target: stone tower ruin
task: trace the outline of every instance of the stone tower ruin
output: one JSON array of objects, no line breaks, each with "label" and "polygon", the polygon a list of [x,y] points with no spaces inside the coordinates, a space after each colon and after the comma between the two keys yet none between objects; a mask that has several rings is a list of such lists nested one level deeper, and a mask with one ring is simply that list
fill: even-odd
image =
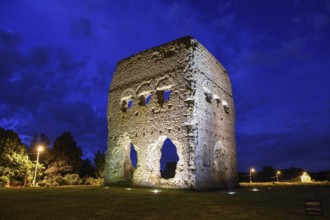
[{"label": "stone tower ruin", "polygon": [[[109,133],[108,138],[108,148],[106,158],[105,184],[130,184],[134,186],[176,188],[190,188],[199,190],[231,187],[238,186],[235,138],[235,122],[234,105],[230,81],[227,73],[223,66],[212,56],[210,52],[195,39],[191,37],[184,37],[162,45],[142,52],[118,62],[117,67],[110,86],[107,115]],[[160,170],[160,161],[164,141],[169,138],[175,146],[179,159],[176,164],[175,175],[171,178],[162,178]],[[134,169],[130,155],[133,146],[136,151],[137,157],[137,165]]]}]

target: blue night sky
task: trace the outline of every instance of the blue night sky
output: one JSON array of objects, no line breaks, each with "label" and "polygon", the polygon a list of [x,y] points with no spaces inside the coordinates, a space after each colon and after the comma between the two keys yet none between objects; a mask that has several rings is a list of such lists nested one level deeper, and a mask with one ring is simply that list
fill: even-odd
[{"label": "blue night sky", "polygon": [[117,61],[141,51],[187,35],[193,36],[208,49],[223,65],[229,73],[232,82],[236,113],[236,137],[239,170],[246,171],[252,166],[260,170],[263,165],[271,165],[277,168],[284,168],[294,166],[313,171],[330,169],[330,6],[330,0],[303,0],[299,1],[281,0],[268,1],[260,0],[209,0],[178,1],[108,0],[28,0],[0,0],[0,127],[17,131],[24,142],[29,143],[33,135],[43,133],[53,140],[65,131],[71,131],[75,139],[83,150],[85,157],[92,158],[97,150],[105,151],[107,147],[107,127],[106,114],[108,89],[114,72]]}]

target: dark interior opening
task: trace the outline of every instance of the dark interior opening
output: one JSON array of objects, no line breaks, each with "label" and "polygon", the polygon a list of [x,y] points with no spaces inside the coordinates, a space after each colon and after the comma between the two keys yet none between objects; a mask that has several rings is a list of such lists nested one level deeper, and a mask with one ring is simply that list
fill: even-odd
[{"label": "dark interior opening", "polygon": [[142,95],[139,97],[139,105],[145,105],[146,103],[145,97]]}]

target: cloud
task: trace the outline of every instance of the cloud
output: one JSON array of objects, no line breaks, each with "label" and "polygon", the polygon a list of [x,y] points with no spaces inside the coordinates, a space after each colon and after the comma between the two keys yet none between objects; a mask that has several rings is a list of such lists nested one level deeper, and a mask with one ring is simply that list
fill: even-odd
[{"label": "cloud", "polygon": [[254,110],[260,110],[262,107],[262,105],[265,105],[270,103],[272,98],[268,95],[262,95],[257,97],[253,97],[241,95],[239,100],[236,99],[234,100],[237,104],[235,106],[237,120],[242,121],[246,121],[248,117],[249,118],[250,118]]},{"label": "cloud", "polygon": [[262,65],[267,66],[278,65],[282,64],[286,62],[292,62],[293,59],[296,60],[306,59],[307,57],[303,56],[306,44],[306,40],[302,38],[295,38],[290,40],[282,43],[281,47],[265,48],[261,48],[257,50],[248,52],[244,58],[244,62],[248,65]]},{"label": "cloud", "polygon": [[81,61],[77,61],[73,56],[68,50],[68,49],[63,48],[56,50],[56,54],[59,61],[59,65],[58,67],[60,72],[67,72],[78,71],[82,69],[86,65],[85,63]]},{"label": "cloud", "polygon": [[1,81],[10,79],[10,77],[13,77],[13,72],[25,67],[27,61],[26,60],[25,56],[19,51],[18,52],[17,46],[22,40],[22,38],[20,34],[14,32],[1,29],[0,30],[0,73],[1,71],[0,77]]},{"label": "cloud", "polygon": [[76,37],[84,37],[92,39],[94,39],[94,37],[93,28],[90,20],[84,17],[80,17],[73,20],[71,25],[72,27],[71,33]]},{"label": "cloud", "polygon": [[42,46],[38,46],[30,49],[29,54],[30,59],[31,63],[37,66],[41,66],[46,65],[49,60],[50,56],[50,50],[48,47]]},{"label": "cloud", "polygon": [[327,27],[329,23],[329,19],[326,15],[322,14],[315,14],[313,17],[313,25],[315,30],[318,31]]}]

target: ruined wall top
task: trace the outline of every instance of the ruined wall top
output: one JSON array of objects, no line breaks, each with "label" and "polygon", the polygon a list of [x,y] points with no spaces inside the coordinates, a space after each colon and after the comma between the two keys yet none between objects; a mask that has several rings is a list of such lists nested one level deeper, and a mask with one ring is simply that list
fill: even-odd
[{"label": "ruined wall top", "polygon": [[[129,57],[123,59],[118,62],[116,68],[116,72],[110,87],[110,92],[121,88],[125,85],[133,83],[137,81],[145,80],[152,79],[158,75],[162,75],[168,73],[173,72],[174,69],[182,68],[183,69],[187,67],[188,63],[194,55],[194,53],[198,49],[207,52],[208,56],[208,63],[213,62],[209,65],[219,66],[220,72],[224,73],[228,78],[227,73],[223,66],[218,61],[207,49],[194,38],[190,36],[186,36],[170,42],[147,49]],[[137,72],[144,72],[149,74],[140,74],[132,78],[126,76],[131,73],[135,73]],[[178,57],[182,57],[185,59],[178,59]]]}]

